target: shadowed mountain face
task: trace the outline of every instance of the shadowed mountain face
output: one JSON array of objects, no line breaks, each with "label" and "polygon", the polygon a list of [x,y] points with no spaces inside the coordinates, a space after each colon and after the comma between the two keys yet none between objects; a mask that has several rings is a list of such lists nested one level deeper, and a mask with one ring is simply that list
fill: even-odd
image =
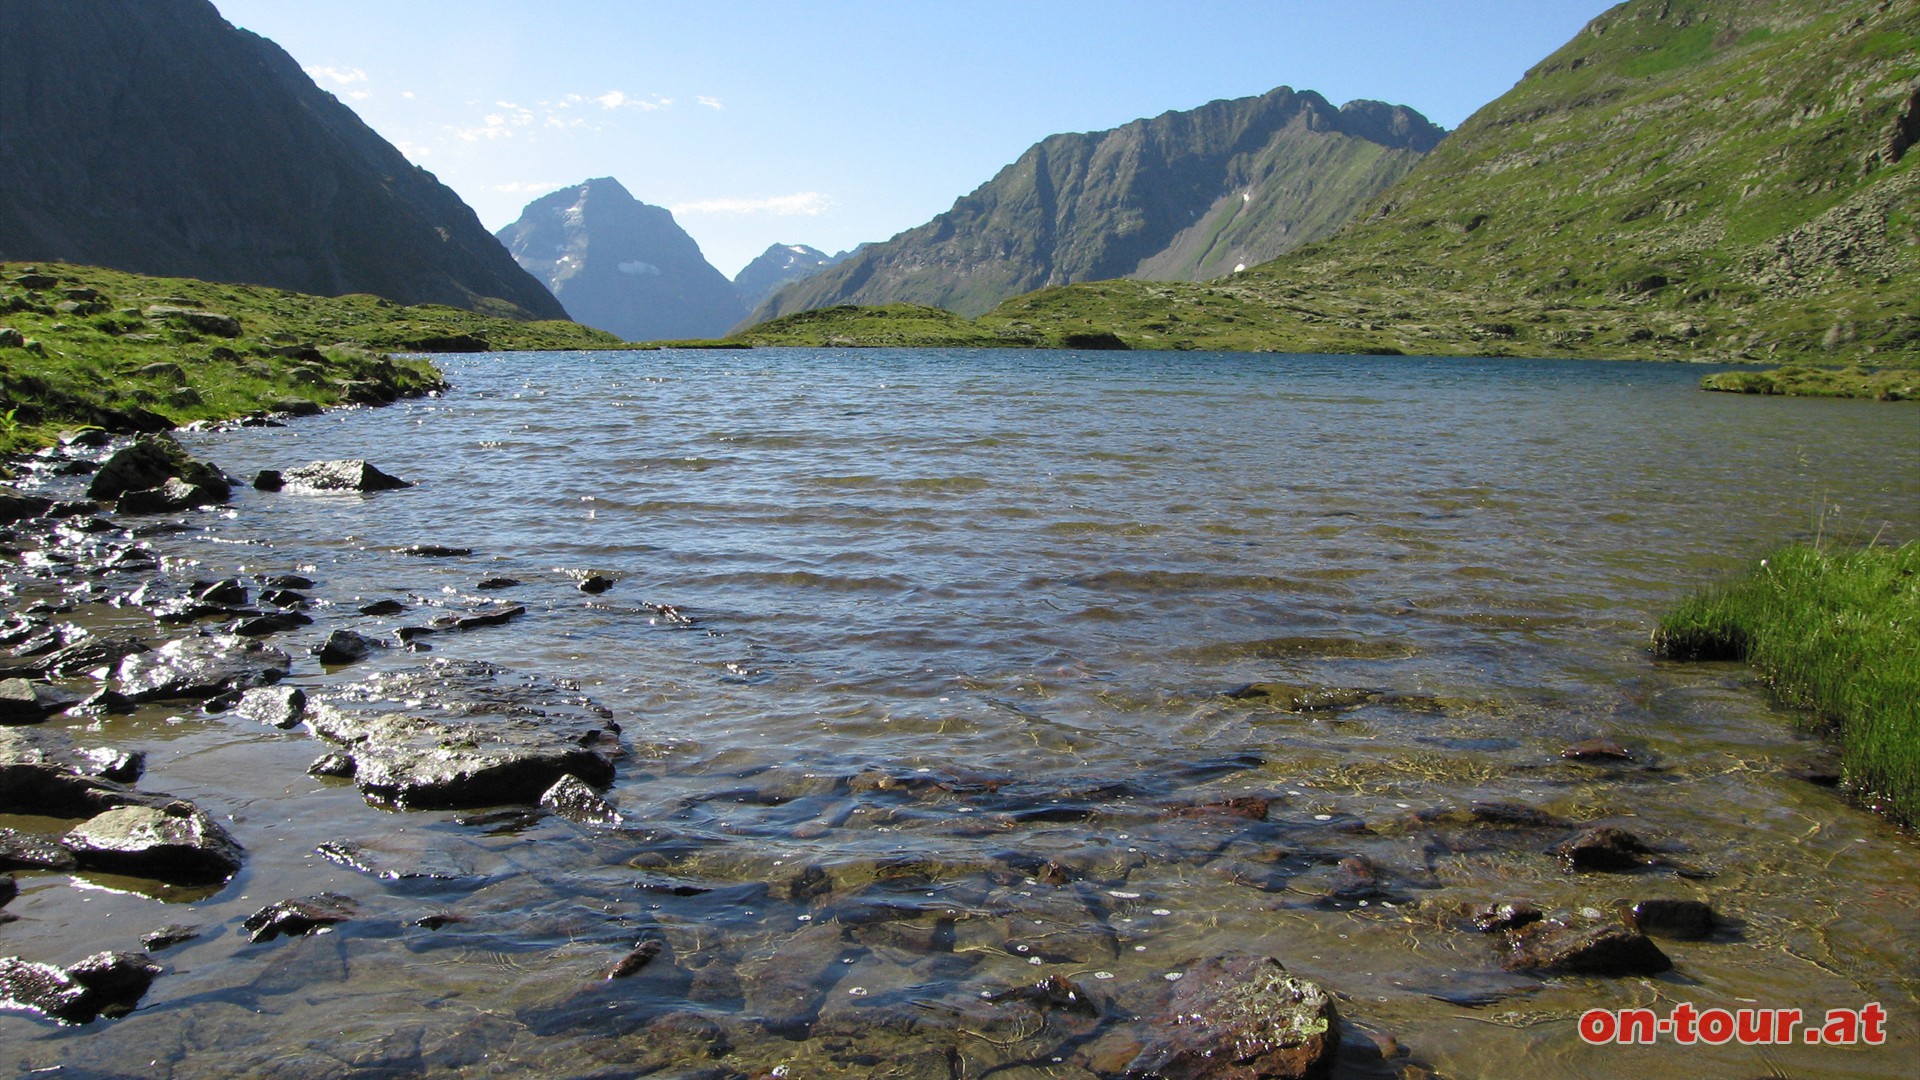
[{"label": "shadowed mountain face", "polygon": [[813,275],[848,258],[851,252],[829,255],[807,245],[774,244],[740,271],[734,278],[734,286],[750,310],[784,285]]},{"label": "shadowed mountain face", "polygon": [[976,316],[1009,297],[1050,285],[1132,276],[1157,280],[1205,280],[1260,262],[1334,231],[1357,208],[1404,176],[1445,134],[1410,108],[1361,101],[1336,109],[1318,94],[1281,88],[1259,97],[1220,101],[1101,132],[1050,136],[932,222],[860,251],[840,265],[782,289],[755,311],[755,321],[803,310],[842,304],[922,303]]},{"label": "shadowed mountain face", "polygon": [[456,194],[409,161],[312,80],[275,44],[227,24],[208,0],[6,0],[0,13],[0,258],[66,261],[144,273],[267,285],[325,296],[364,292],[406,303],[438,303],[520,317],[564,318],[560,305],[510,258]]},{"label": "shadowed mountain face", "polygon": [[604,177],[548,194],[528,205],[519,219],[496,234],[522,267],[546,284],[577,321],[635,341],[720,337],[743,318],[747,309],[732,284],[705,260],[696,242],[679,227],[668,210],[639,202],[616,180]]}]

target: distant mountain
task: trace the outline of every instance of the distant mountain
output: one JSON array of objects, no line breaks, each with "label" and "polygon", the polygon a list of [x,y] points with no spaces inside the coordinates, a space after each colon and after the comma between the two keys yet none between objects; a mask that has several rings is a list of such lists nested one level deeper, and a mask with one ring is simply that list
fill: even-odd
[{"label": "distant mountain", "polygon": [[731,283],[705,260],[696,242],[678,226],[669,210],[639,202],[615,179],[601,178],[548,194],[528,205],[519,219],[496,234],[520,265],[547,285],[576,321],[637,341],[719,337],[742,320],[748,310]]},{"label": "distant mountain", "polygon": [[847,259],[853,252],[846,252],[830,255],[806,245],[774,244],[740,271],[733,280],[734,286],[749,309],[755,307],[783,285],[810,276]]},{"label": "distant mountain", "polygon": [[1405,179],[1334,236],[1208,288],[1115,282],[1071,286],[1009,301],[990,320],[1044,335],[1098,326],[1139,347],[1370,351],[1920,364],[1920,2],[1874,0],[1631,0],[1605,12],[1452,134]]},{"label": "distant mountain", "polygon": [[64,261],[143,273],[266,285],[320,295],[371,293],[404,303],[436,303],[521,317],[564,318],[560,304],[512,261],[460,198],[378,136],[271,42],[229,25],[208,0],[141,0],[137,3],[7,0],[0,7],[0,235],[0,259]]},{"label": "distant mountain", "polygon": [[1336,230],[1354,210],[1403,177],[1445,133],[1412,109],[1361,100],[1336,109],[1318,94],[1283,87],[1263,96],[1221,101],[1100,132],[1049,136],[932,222],[865,249],[838,266],[783,288],[754,311],[755,321],[803,310],[843,304],[920,303],[974,316],[1013,296],[1049,285],[1131,276],[1163,280],[1203,280],[1255,264]]}]

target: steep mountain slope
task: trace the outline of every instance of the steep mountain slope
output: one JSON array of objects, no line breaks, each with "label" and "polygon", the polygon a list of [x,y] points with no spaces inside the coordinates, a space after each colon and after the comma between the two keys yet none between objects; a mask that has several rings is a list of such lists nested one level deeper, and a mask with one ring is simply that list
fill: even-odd
[{"label": "steep mountain slope", "polygon": [[847,259],[853,252],[829,255],[807,245],[774,244],[740,271],[732,281],[744,304],[751,310],[783,285],[814,275]]},{"label": "steep mountain slope", "polygon": [[705,260],[696,242],[679,227],[668,210],[637,201],[617,180],[602,177],[546,195],[527,206],[519,219],[496,234],[522,267],[546,284],[577,321],[635,341],[718,337],[743,319],[747,309],[731,283]]},{"label": "steep mountain slope", "polygon": [[327,296],[365,291],[405,303],[435,303],[540,318],[564,318],[560,305],[510,259],[456,194],[410,162],[310,79],[277,45],[228,25],[208,0],[150,0],[120,4],[89,0],[6,0],[0,17],[0,258],[60,260],[146,273],[267,285]]},{"label": "steep mountain slope", "polygon": [[755,311],[755,321],[835,304],[921,303],[975,316],[1008,297],[1048,285],[1135,275],[1163,279],[1203,280],[1263,260],[1336,229],[1354,209],[1405,175],[1444,133],[1409,108],[1355,101],[1337,110],[1317,94],[1282,87],[1264,96],[1221,101],[1100,132],[1049,136],[934,221],[863,250],[839,266],[781,290]]},{"label": "steep mountain slope", "polygon": [[1009,302],[983,321],[1043,335],[1098,325],[1140,347],[1213,348],[1920,362],[1920,196],[1913,146],[1920,129],[1920,0],[1631,0],[1602,15],[1498,100],[1481,110],[1339,235],[1208,287],[1109,282],[1052,290]]}]

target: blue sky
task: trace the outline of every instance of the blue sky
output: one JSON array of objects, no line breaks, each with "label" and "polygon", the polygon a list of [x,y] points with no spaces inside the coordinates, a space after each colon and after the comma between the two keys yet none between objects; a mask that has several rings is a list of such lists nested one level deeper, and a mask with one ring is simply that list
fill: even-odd
[{"label": "blue sky", "polygon": [[491,230],[509,223],[537,195],[592,177],[614,175],[643,201],[670,207],[713,264],[729,276],[772,243],[806,243],[830,251],[888,237],[931,219],[1049,133],[1106,129],[1138,118],[1286,86],[1320,92],[1336,104],[1368,97],[1411,106],[1452,129],[1612,4],[1601,0],[1042,0],[670,2],[666,0],[213,0],[227,20],[276,41],[371,126],[459,193]]}]

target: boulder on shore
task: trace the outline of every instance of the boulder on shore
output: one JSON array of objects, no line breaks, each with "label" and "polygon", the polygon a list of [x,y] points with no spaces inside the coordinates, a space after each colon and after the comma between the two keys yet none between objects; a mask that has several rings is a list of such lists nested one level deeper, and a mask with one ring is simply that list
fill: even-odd
[{"label": "boulder on shore", "polygon": [[221,501],[228,496],[230,488],[227,478],[214,466],[190,457],[175,439],[165,434],[147,434],[117,451],[103,462],[88,485],[87,497],[100,502],[112,501],[129,492],[160,488],[170,479],[178,479],[193,487],[217,493]]}]

